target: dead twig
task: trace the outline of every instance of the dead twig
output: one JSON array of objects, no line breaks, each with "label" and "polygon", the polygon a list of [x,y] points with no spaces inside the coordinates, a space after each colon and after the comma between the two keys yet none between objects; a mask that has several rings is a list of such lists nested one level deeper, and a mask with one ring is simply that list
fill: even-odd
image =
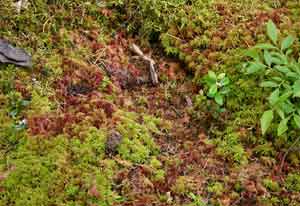
[{"label": "dead twig", "polygon": [[148,62],[149,62],[150,67],[149,65],[150,75],[151,81],[153,85],[157,85],[158,83],[158,76],[155,70],[155,61],[151,58],[145,55],[141,50],[136,44],[132,44],[131,49],[132,51],[138,55],[144,60]]}]

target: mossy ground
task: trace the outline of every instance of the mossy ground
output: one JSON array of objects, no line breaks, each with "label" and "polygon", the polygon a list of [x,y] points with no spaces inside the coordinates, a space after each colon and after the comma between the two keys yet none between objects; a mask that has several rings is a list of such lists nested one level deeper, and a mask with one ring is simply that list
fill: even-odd
[{"label": "mossy ground", "polygon": [[[0,36],[31,53],[34,61],[34,66],[30,71],[10,65],[0,65],[0,205],[199,205],[300,205],[300,151],[291,151],[283,162],[283,157],[298,135],[299,131],[290,131],[285,136],[277,137],[271,132],[266,136],[261,136],[259,119],[266,107],[264,103],[266,95],[263,89],[257,86],[257,79],[243,75],[241,68],[243,60],[242,52],[256,43],[267,41],[265,34],[265,23],[271,18],[284,34],[291,34],[299,38],[300,2],[293,0],[284,1],[276,0],[257,1],[181,0],[158,1],[142,0],[75,1],[65,0],[32,1],[18,14],[11,0],[1,0],[0,5]],[[234,84],[225,104],[226,111],[221,114],[215,104],[203,95],[201,77],[209,70],[226,73]],[[151,53],[158,65],[160,84],[154,87],[150,84],[136,85],[135,79],[147,76],[144,63],[137,60],[128,47],[134,42],[141,46],[146,53]],[[115,154],[109,156],[104,148],[112,130],[119,132],[123,138]],[[292,46],[299,52],[299,40]]]}]

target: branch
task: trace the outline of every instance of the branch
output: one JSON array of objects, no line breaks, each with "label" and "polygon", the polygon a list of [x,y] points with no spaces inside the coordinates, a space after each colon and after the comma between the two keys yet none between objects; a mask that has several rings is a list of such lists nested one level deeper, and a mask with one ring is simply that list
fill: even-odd
[{"label": "branch", "polygon": [[153,85],[157,85],[159,83],[158,80],[158,76],[155,70],[155,61],[151,58],[145,55],[141,50],[136,44],[132,44],[132,46],[130,47],[132,51],[142,58],[144,60],[148,62],[149,62],[149,68],[151,81]]}]

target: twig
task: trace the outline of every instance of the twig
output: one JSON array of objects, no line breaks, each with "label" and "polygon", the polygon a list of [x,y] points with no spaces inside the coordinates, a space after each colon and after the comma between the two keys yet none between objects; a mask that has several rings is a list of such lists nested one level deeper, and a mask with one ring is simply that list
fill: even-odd
[{"label": "twig", "polygon": [[150,67],[149,65],[150,75],[151,81],[153,85],[157,85],[158,83],[158,76],[155,70],[155,61],[151,58],[145,55],[144,54],[141,50],[136,44],[132,44],[131,49],[132,51],[138,55],[143,59],[148,62],[149,62]]},{"label": "twig", "polygon": [[300,137],[298,137],[295,141],[288,149],[285,153],[281,161],[280,168],[279,172],[281,172],[286,158],[289,153],[294,147],[300,139]]}]

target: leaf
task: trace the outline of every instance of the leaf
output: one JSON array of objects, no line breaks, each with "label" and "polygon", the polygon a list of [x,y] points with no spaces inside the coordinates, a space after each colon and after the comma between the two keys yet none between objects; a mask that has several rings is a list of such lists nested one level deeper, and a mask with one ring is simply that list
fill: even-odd
[{"label": "leaf", "polygon": [[273,119],[273,112],[272,110],[269,110],[265,111],[260,120],[261,124],[262,134],[264,135],[271,124]]},{"label": "leaf", "polygon": [[278,87],[279,86],[278,83],[271,81],[265,81],[261,83],[260,86],[263,87]]},{"label": "leaf", "polygon": [[275,66],[275,69],[282,73],[290,73],[291,71],[288,67],[284,66],[277,66],[279,65]]},{"label": "leaf", "polygon": [[276,49],[278,48],[272,45],[273,44],[265,43],[260,43],[262,44],[258,44],[254,46],[254,48],[259,49]]},{"label": "leaf", "polygon": [[274,105],[278,102],[279,98],[280,91],[278,90],[280,89],[276,89],[276,90],[272,92],[268,99],[270,104],[273,106]]},{"label": "leaf", "polygon": [[289,114],[295,111],[295,107],[294,104],[293,104],[289,101],[284,101],[286,102],[282,102],[280,105],[281,108],[285,114]]},{"label": "leaf", "polygon": [[214,97],[216,95],[217,91],[217,85],[212,85],[209,90],[208,95],[210,97]]},{"label": "leaf", "polygon": [[290,72],[286,73],[287,78],[288,77],[291,77],[297,79],[299,79],[299,74],[298,74],[294,72]]},{"label": "leaf", "polygon": [[220,82],[221,85],[224,86],[228,86],[226,85],[230,84],[230,79],[227,77],[223,78]]},{"label": "leaf", "polygon": [[281,118],[282,119],[286,118],[285,117],[285,114],[284,113],[281,109],[277,107],[276,109],[275,109],[277,113]]},{"label": "leaf", "polygon": [[278,52],[270,52],[271,56],[272,54],[272,59],[275,59],[272,61],[277,61],[279,62],[274,62],[274,63],[287,65],[289,62],[288,57],[283,54],[282,54]]},{"label": "leaf", "polygon": [[284,39],[281,44],[281,50],[283,51],[289,48],[293,45],[294,41],[294,38],[290,35]]},{"label": "leaf", "polygon": [[263,64],[259,62],[251,62],[247,68],[246,69],[246,74],[252,74],[257,72],[265,68],[266,66]]},{"label": "leaf", "polygon": [[280,121],[278,128],[277,129],[277,135],[279,136],[285,133],[288,129],[288,128],[287,124],[290,118],[286,118],[282,120],[281,119],[281,123]]},{"label": "leaf", "polygon": [[220,80],[223,80],[221,79],[225,78],[226,74],[224,73],[220,73],[217,78]]},{"label": "leaf", "polygon": [[244,52],[244,56],[253,58],[254,60],[258,61],[259,59],[259,53],[257,49],[253,48],[251,49],[249,49]]},{"label": "leaf", "polygon": [[272,57],[270,53],[266,50],[264,52],[264,59],[267,65],[270,67],[272,63]]},{"label": "leaf", "polygon": [[287,100],[293,93],[292,91],[286,91],[283,93],[284,94],[280,96],[278,100],[278,102],[283,102]]},{"label": "leaf", "polygon": [[230,88],[227,87],[223,87],[220,91],[219,93],[223,95],[225,95],[229,93],[230,92]]},{"label": "leaf", "polygon": [[279,77],[272,77],[272,80],[280,82],[284,81],[283,80],[283,79]]},{"label": "leaf", "polygon": [[293,117],[293,119],[298,128],[300,128],[300,116],[296,114],[294,114]]},{"label": "leaf", "polygon": [[214,99],[218,105],[222,106],[224,102],[223,97],[218,93],[217,93],[214,98]]},{"label": "leaf", "polygon": [[294,83],[293,87],[293,91],[294,97],[300,97],[300,80],[298,80]]},{"label": "leaf", "polygon": [[271,39],[274,44],[276,44],[278,39],[278,32],[276,26],[273,22],[274,21],[269,20],[267,24],[267,34],[270,39]]},{"label": "leaf", "polygon": [[216,84],[217,80],[217,78],[216,74],[212,71],[208,71],[208,73],[205,77],[205,82],[206,80],[207,84],[212,85]]}]

